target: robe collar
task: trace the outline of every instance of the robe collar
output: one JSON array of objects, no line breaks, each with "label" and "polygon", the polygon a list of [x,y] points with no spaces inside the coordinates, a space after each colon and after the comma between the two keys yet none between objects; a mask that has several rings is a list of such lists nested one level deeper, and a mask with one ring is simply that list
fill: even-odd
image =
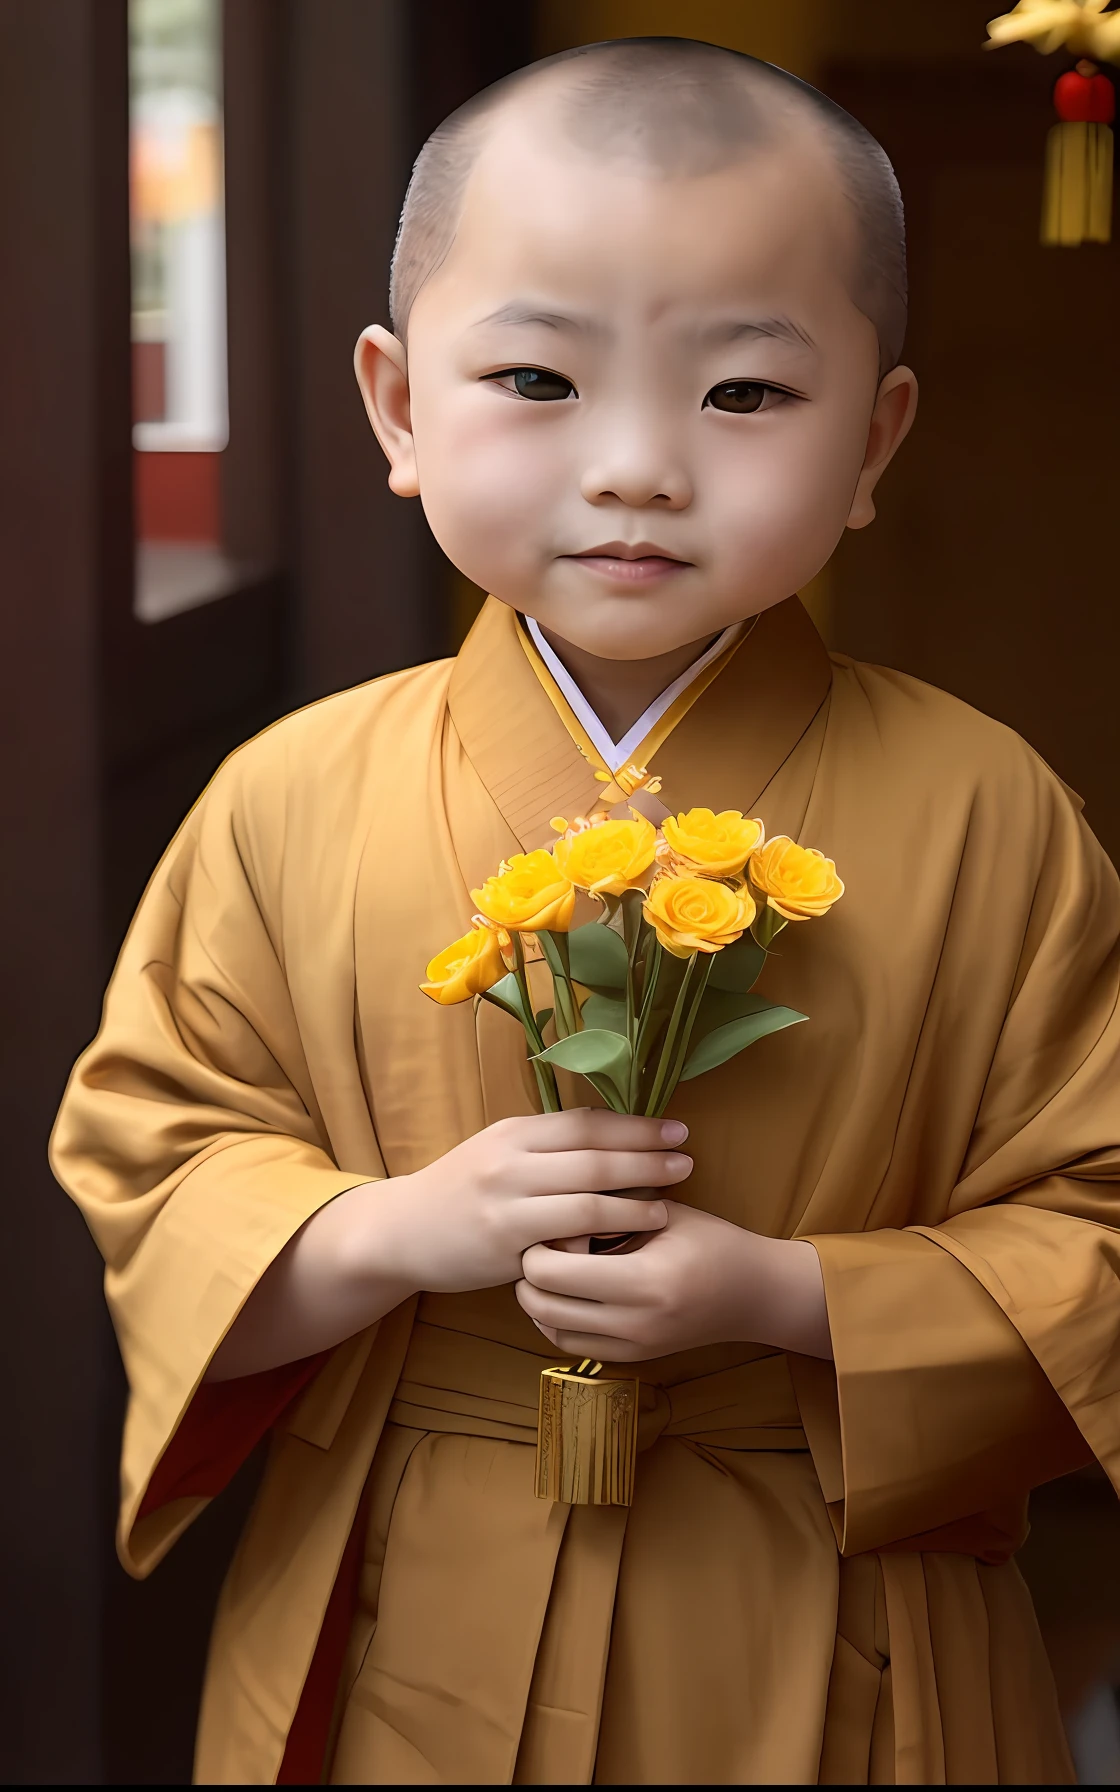
[{"label": "robe collar", "polygon": [[[768,784],[807,730],[831,690],[831,666],[826,649],[796,596],[764,612],[742,644],[653,755],[648,769],[662,777],[661,801],[672,812],[696,806],[752,812]],[[585,814],[596,804],[602,787],[539,682],[521,646],[515,612],[492,597],[487,600],[458,657],[451,677],[448,700],[451,720],[468,758],[524,850],[552,843],[551,817]]]},{"label": "robe collar", "polygon": [[738,623],[726,629],[680,676],[671,682],[617,742],[612,741],[597,715],[532,619],[518,617],[518,635],[538,679],[585,758],[598,763],[609,779],[629,766],[648,766],[657,750],[709,684],[714,681],[753,624]]}]

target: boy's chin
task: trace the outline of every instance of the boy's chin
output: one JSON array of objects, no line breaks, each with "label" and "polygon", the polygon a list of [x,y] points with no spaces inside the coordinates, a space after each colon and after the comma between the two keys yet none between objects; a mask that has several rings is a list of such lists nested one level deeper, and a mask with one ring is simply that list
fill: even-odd
[{"label": "boy's chin", "polygon": [[727,614],[708,612],[685,599],[669,608],[637,597],[587,602],[543,602],[525,610],[548,632],[585,654],[607,661],[636,661],[663,657],[699,640],[709,639],[750,613],[750,607]]}]

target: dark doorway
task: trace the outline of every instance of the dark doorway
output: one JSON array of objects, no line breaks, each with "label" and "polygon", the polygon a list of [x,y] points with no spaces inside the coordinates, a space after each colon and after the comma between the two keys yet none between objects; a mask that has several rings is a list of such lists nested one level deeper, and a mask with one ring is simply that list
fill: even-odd
[{"label": "dark doorway", "polygon": [[[96,1028],[100,993],[129,918],[161,850],[219,761],[241,741],[302,701],[448,650],[450,635],[447,571],[416,506],[393,500],[351,376],[350,353],[360,328],[384,317],[389,255],[409,166],[424,134],[463,98],[529,57],[529,7],[434,0],[213,0],[220,31],[229,443],[179,470],[194,484],[182,503],[168,484],[171,459],[137,468],[134,420],[158,424],[169,412],[158,327],[130,342],[130,10],[126,0],[8,0],[0,10],[0,388],[0,517],[5,876],[0,882],[4,948],[3,1102],[9,1225],[2,1261],[10,1395],[3,1519],[8,1545],[3,1779],[19,1783],[187,1783],[197,1701],[213,1601],[254,1486],[252,1465],[146,1584],[129,1582],[111,1554],[124,1386],[91,1241],[47,1171],[46,1139],[71,1062]],[[138,605],[136,533],[214,535],[215,505],[223,515],[221,580],[208,600],[162,610]]]}]

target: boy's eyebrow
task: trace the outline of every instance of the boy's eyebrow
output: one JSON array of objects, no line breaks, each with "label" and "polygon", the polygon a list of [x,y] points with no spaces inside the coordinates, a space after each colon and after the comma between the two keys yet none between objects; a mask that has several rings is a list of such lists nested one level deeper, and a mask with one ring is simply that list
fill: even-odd
[{"label": "boy's eyebrow", "polygon": [[[751,320],[734,319],[703,327],[698,333],[703,340],[729,344],[747,337],[759,336],[789,341],[815,350],[815,341],[807,331],[788,316],[780,314]],[[588,317],[549,310],[529,301],[515,300],[503,305],[474,324],[473,328],[478,329],[491,325],[535,325],[556,330],[568,330],[586,334],[595,332],[598,326]]]},{"label": "boy's eyebrow", "polygon": [[515,301],[503,305],[475,323],[474,329],[496,324],[517,325],[540,325],[553,329],[564,329],[586,332],[596,327],[585,317],[546,310],[528,301]]},{"label": "boy's eyebrow", "polygon": [[730,343],[746,337],[761,336],[790,341],[815,350],[816,344],[811,335],[800,325],[784,314],[751,320],[732,320],[707,327],[700,332],[702,337],[722,343]]}]

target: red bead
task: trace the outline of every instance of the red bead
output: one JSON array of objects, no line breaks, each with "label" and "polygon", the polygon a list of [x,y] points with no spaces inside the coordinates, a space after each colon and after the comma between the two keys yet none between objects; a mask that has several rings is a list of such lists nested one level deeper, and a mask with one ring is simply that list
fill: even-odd
[{"label": "red bead", "polygon": [[1053,91],[1054,105],[1062,122],[1087,122],[1109,124],[1113,121],[1116,109],[1115,92],[1111,80],[1101,72],[1087,77],[1076,70],[1071,70],[1058,78]]}]

